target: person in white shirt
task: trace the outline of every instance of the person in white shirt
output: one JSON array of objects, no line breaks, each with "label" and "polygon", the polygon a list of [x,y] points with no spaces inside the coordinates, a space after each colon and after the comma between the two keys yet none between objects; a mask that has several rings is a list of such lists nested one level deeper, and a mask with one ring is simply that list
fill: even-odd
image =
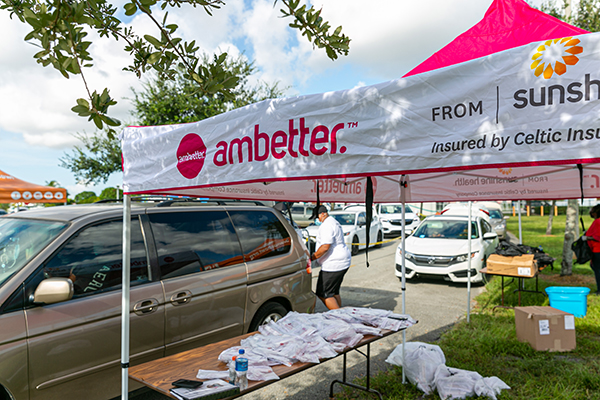
[{"label": "person in white shirt", "polygon": [[341,226],[337,220],[329,215],[326,206],[320,206],[317,211],[317,216],[321,224],[318,231],[316,239],[316,251],[312,254],[311,259],[317,262],[321,267],[317,283],[316,294],[323,302],[328,309],[336,309],[341,307],[340,289],[344,276],[351,264],[351,253],[344,241],[344,234]]}]

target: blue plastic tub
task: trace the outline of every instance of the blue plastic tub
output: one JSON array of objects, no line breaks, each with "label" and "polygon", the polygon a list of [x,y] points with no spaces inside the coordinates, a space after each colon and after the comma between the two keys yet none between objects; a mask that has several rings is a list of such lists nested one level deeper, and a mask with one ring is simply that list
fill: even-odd
[{"label": "blue plastic tub", "polygon": [[550,306],[559,310],[573,314],[576,317],[584,317],[587,312],[587,296],[591,290],[586,287],[547,287],[545,290],[549,297]]}]

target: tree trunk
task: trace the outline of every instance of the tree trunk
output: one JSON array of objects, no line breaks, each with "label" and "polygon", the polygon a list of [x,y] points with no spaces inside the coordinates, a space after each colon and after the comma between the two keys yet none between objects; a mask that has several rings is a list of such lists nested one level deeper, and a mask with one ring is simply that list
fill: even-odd
[{"label": "tree trunk", "polygon": [[552,226],[554,213],[555,203],[556,205],[556,200],[553,200],[552,203],[548,218],[548,222],[546,231],[546,235],[551,235],[552,233]]},{"label": "tree trunk", "polygon": [[577,234],[578,222],[578,215],[579,207],[577,199],[568,200],[568,205],[566,215],[566,221],[561,268],[561,276],[572,275],[573,257],[573,253],[571,249],[571,246]]}]

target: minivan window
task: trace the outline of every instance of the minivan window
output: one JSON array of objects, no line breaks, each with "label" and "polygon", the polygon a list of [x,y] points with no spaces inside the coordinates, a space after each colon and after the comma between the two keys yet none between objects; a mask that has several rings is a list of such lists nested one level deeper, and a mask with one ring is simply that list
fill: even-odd
[{"label": "minivan window", "polygon": [[[122,279],[122,220],[114,220],[92,225],[78,232],[44,265],[44,277],[68,277],[73,281],[75,290],[74,297],[79,297],[120,288]],[[149,280],[148,261],[140,226],[139,219],[134,218],[131,225],[131,251],[130,255],[131,275],[131,286],[135,285]]]},{"label": "minivan window", "polygon": [[243,262],[241,249],[228,215],[225,211],[206,211],[200,212],[164,213],[149,214],[150,221],[156,244],[162,278],[169,278],[237,264]]},{"label": "minivan window", "polygon": [[495,219],[503,219],[503,215],[501,211],[496,209],[490,209],[489,212],[490,218]]},{"label": "minivan window", "polygon": [[45,247],[52,241],[67,227],[67,223],[40,220],[4,217],[0,219],[0,287],[11,276],[22,268]]},{"label": "minivan window", "polygon": [[272,212],[266,211],[248,211],[234,210],[229,212],[240,240],[246,261],[250,261],[260,259],[281,255],[289,252],[291,248],[291,239],[287,230],[276,216]]}]

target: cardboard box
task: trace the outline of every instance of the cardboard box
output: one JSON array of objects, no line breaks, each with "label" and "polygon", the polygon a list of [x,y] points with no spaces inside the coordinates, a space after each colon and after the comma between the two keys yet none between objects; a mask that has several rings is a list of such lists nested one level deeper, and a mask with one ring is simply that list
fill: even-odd
[{"label": "cardboard box", "polygon": [[575,319],[573,315],[551,307],[530,306],[528,307],[515,307],[515,321],[517,340],[524,342],[529,342],[534,349],[540,351],[563,352],[575,349],[576,345]]},{"label": "cardboard box", "polygon": [[537,263],[535,262],[533,254],[527,254],[519,256],[504,256],[496,254],[491,254],[488,258],[486,264],[486,269],[487,273],[507,276],[522,277],[534,277],[537,273]]}]

